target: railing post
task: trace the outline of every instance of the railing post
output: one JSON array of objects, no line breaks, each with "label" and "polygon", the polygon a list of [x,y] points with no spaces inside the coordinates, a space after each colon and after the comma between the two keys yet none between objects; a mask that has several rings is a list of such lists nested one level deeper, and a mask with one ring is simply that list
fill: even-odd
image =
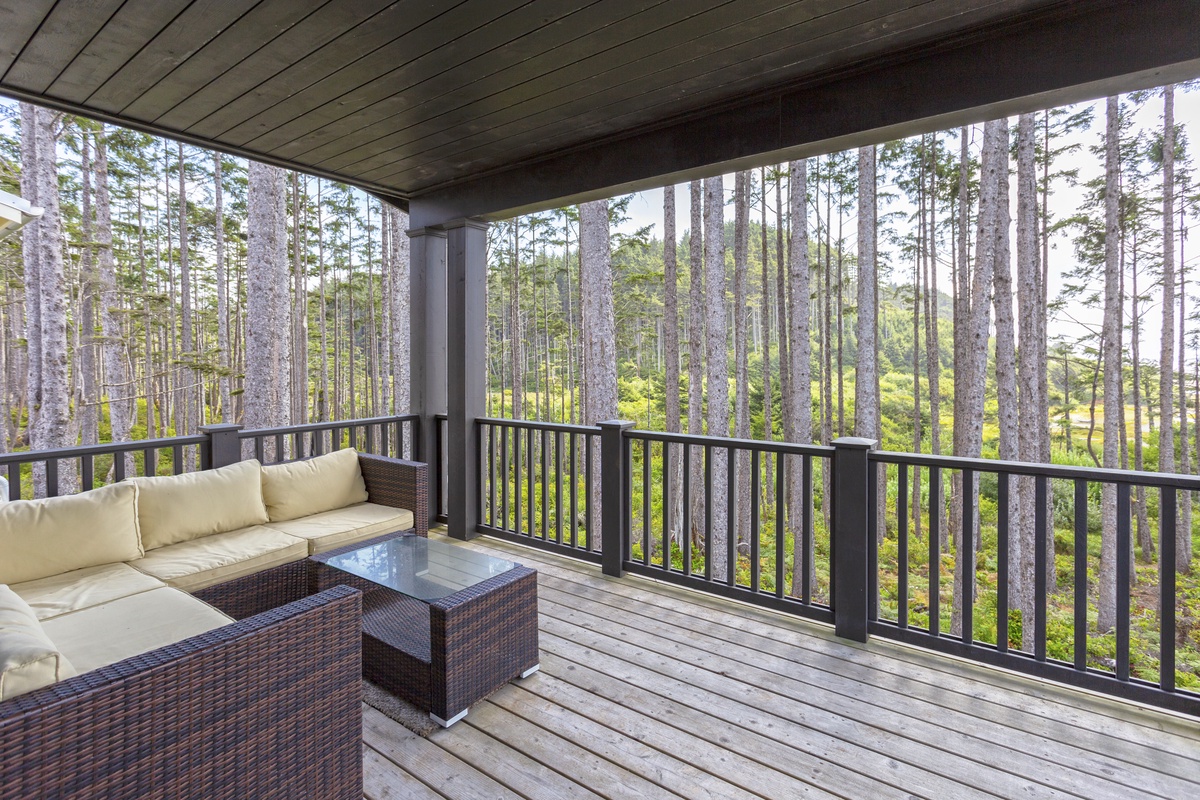
[{"label": "railing post", "polygon": [[600,470],[601,474],[601,534],[602,570],[605,575],[622,577],[629,516],[627,490],[629,477],[626,473],[625,444],[624,432],[634,427],[634,422],[622,420],[611,420],[598,423],[601,430]]},{"label": "railing post", "polygon": [[832,578],[831,592],[836,636],[860,642],[867,641],[869,583],[868,564],[869,540],[868,509],[870,472],[868,454],[876,444],[875,440],[844,436],[833,441],[834,446],[832,491],[833,534],[831,538]]},{"label": "railing post", "polygon": [[201,449],[201,468],[207,470],[221,467],[236,463],[241,460],[241,446],[238,434],[243,428],[242,424],[223,424],[204,425],[199,428],[200,433],[206,435],[209,440],[206,446]]}]

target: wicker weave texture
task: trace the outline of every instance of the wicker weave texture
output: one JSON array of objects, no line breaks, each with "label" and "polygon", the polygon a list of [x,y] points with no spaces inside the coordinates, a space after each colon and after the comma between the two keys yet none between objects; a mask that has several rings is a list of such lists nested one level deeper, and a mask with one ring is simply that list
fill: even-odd
[{"label": "wicker weave texture", "polygon": [[430,519],[429,508],[429,464],[381,456],[359,453],[359,464],[366,485],[369,502],[411,510],[414,516],[414,531],[417,535],[426,536]]},{"label": "wicker weave texture", "polygon": [[254,617],[0,703],[0,800],[39,798],[77,798],[81,800],[189,799],[218,800],[318,798],[325,800],[359,800],[362,796],[360,643],[360,594],[343,586]]},{"label": "wicker weave texture", "polygon": [[313,593],[310,578],[310,567],[307,560],[300,560],[257,572],[253,574],[195,591],[193,595],[215,607],[233,618],[241,620],[279,607],[304,598]]}]

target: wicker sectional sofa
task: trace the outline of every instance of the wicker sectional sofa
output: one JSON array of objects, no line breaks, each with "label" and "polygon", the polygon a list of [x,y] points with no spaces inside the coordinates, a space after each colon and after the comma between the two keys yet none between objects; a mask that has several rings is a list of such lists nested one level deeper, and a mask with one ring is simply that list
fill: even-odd
[{"label": "wicker sectional sofa", "polygon": [[317,593],[307,556],[402,529],[427,533],[426,465],[343,450],[305,461],[261,467],[256,460],[174,477],[139,478],[69,497],[0,505],[0,800],[30,797],[161,798],[361,798],[361,595],[344,586]]}]

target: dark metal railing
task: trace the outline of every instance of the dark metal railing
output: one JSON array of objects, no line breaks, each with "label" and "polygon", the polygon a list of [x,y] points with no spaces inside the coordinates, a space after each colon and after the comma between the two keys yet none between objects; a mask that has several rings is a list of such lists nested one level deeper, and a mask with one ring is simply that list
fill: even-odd
[{"label": "dark metal railing", "polygon": [[[606,574],[618,576],[626,571],[834,624],[839,636],[859,641],[880,636],[1151,704],[1200,715],[1200,694],[1179,685],[1177,677],[1177,590],[1174,561],[1179,492],[1200,491],[1199,477],[874,451],[872,441],[842,438],[827,447],[634,430],[629,422],[604,422],[595,427],[481,418],[477,423],[480,485],[478,530],[601,564]],[[1142,572],[1160,579],[1154,602],[1141,601],[1135,629],[1130,587],[1137,574],[1132,545],[1133,512],[1146,490],[1159,507],[1157,567],[1145,564]],[[1101,496],[1109,497],[1116,514],[1113,577],[1100,576],[1115,593],[1114,631],[1094,631],[1097,592],[1095,534],[1088,514],[1099,509]],[[1032,610],[1026,593],[1018,598],[1008,576],[1017,563],[1016,549],[1032,539]],[[1130,646],[1134,635],[1142,636],[1139,649]]]},{"label": "dark metal railing", "polygon": [[436,428],[434,457],[431,461],[435,491],[435,518],[438,522],[445,523],[449,522],[448,507],[448,480],[449,474],[447,453],[448,421],[448,414],[434,414],[433,418]]},{"label": "dark metal railing", "polygon": [[477,420],[478,450],[480,457],[479,531],[560,552],[595,562],[601,559],[601,538],[593,534],[601,523],[593,497],[599,492],[600,458],[600,428],[488,418]]},{"label": "dark metal railing", "polygon": [[7,479],[8,500],[65,494],[86,490],[134,476],[179,474],[251,457],[270,463],[315,455],[348,446],[376,454],[413,458],[420,457],[415,451],[419,437],[420,415],[403,415],[251,430],[235,425],[204,425],[196,435],[0,454],[0,471]]},{"label": "dark metal railing", "polygon": [[627,533],[622,544],[622,566],[624,570],[827,622],[833,621],[829,603],[829,532],[824,513],[826,495],[823,484],[834,450],[827,447],[632,430],[626,431],[622,467],[626,477]]},{"label": "dark metal railing", "polygon": [[[1062,682],[1192,713],[1200,713],[1200,694],[1178,687],[1176,552],[1178,493],[1200,490],[1200,478],[1193,476],[872,451],[868,457],[875,484],[880,469],[891,473],[898,490],[895,504],[875,503],[872,509],[886,516],[888,538],[870,537],[868,627],[870,633]],[[1140,630],[1155,629],[1156,636],[1143,639],[1144,651],[1157,651],[1157,663],[1146,654],[1134,659],[1131,601],[1137,572],[1132,538],[1135,500],[1158,502],[1157,563],[1142,562],[1159,585],[1155,597],[1137,618]],[[1106,493],[1115,512],[1112,576],[1101,574],[1088,537],[1095,541],[1094,511],[1102,512]],[[1015,536],[1033,546],[1032,588],[1032,619],[1026,619],[1029,604],[1012,597]],[[1099,581],[1108,581],[1115,600],[1114,630],[1094,631],[1089,620],[1096,618]],[[942,557],[952,548],[957,575],[951,576],[951,618],[943,610]],[[952,487],[947,521],[958,534],[948,548],[940,539],[946,505],[939,505],[940,487]],[[889,562],[894,542],[896,587],[881,587],[881,554],[886,548]],[[925,516],[925,552],[913,562],[911,526]],[[914,621],[912,579],[926,582],[926,601]],[[995,506],[995,521],[984,521],[980,508]]]}]

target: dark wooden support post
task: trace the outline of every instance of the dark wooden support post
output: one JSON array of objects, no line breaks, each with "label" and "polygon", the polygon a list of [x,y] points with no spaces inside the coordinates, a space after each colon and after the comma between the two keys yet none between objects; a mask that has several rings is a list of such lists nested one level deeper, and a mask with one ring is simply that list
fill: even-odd
[{"label": "dark wooden support post", "polygon": [[832,600],[836,635],[859,642],[867,641],[869,583],[872,577],[868,573],[868,556],[871,534],[868,523],[869,486],[871,473],[868,455],[877,442],[870,439],[845,437],[834,440],[833,475],[833,535],[831,539],[832,550],[833,594]]},{"label": "dark wooden support post", "polygon": [[611,420],[598,423],[601,430],[601,534],[602,570],[605,575],[621,577],[623,573],[623,562],[628,546],[629,506],[629,483],[627,451],[627,442],[624,433],[634,427],[634,422],[622,420]]},{"label": "dark wooden support post", "polygon": [[464,540],[477,536],[481,464],[475,420],[484,415],[486,386],[485,353],[486,321],[486,241],[487,223],[477,219],[460,219],[444,225],[447,235],[447,307],[446,311],[447,351],[448,430],[446,452],[448,479],[447,505],[449,513],[448,533],[451,537]]},{"label": "dark wooden support post", "polygon": [[438,423],[433,414],[447,413],[447,356],[446,231],[430,228],[416,228],[408,231],[410,239],[410,413],[420,415],[419,434],[415,446],[415,459],[430,463],[429,498],[428,506],[431,524],[439,511],[439,490],[444,490],[444,473],[432,462],[437,456]]},{"label": "dark wooden support post", "polygon": [[241,446],[238,434],[244,427],[238,424],[214,424],[199,427],[199,431],[210,439],[208,444],[201,448],[201,468],[206,470],[230,465],[241,461]]}]

